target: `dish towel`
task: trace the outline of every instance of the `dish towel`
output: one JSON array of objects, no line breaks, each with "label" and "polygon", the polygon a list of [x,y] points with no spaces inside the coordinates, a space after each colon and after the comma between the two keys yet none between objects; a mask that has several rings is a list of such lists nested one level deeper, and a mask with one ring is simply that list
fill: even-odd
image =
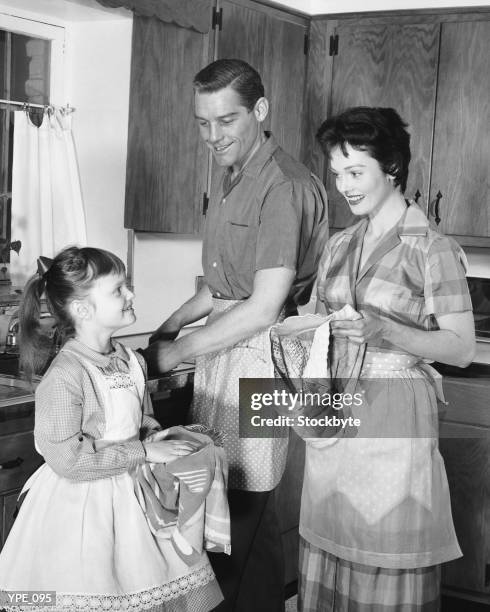
[{"label": "dish towel", "polygon": [[220,434],[203,426],[192,425],[187,427],[178,426],[167,429],[165,439],[176,439],[187,440],[199,444],[199,449],[168,464],[160,464],[148,463],[137,466],[133,473],[136,496],[145,514],[152,533],[158,538],[170,539],[177,553],[189,566],[200,560],[203,549],[231,554],[230,523],[229,510],[227,498],[227,464]]},{"label": "dish towel", "polygon": [[[282,380],[288,391],[306,399],[308,393],[323,397],[344,393],[353,393],[357,384],[365,351],[365,345],[357,345],[339,338],[335,345],[336,354],[332,357],[333,346],[330,346],[330,320],[355,320],[362,316],[349,305],[345,305],[342,309],[327,316],[311,315],[288,317],[282,323],[271,328],[270,335],[275,376]],[[296,403],[294,408],[289,407],[281,408],[275,406],[275,410],[282,415],[296,418],[293,428],[300,437],[313,444],[326,444],[328,439],[346,436],[353,437],[357,432],[355,427],[346,428],[339,425],[322,425],[321,419],[332,416],[347,417],[352,415],[348,407],[335,408],[325,402],[309,403],[305,401]],[[308,421],[299,421],[298,416],[308,417]],[[340,370],[343,374],[341,378],[335,377]]]}]

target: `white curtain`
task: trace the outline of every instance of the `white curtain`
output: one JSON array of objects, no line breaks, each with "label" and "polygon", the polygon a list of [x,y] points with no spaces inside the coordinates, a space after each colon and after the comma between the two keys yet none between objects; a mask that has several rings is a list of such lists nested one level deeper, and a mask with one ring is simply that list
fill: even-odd
[{"label": "white curtain", "polygon": [[19,255],[11,253],[11,276],[13,286],[21,286],[36,270],[36,260],[40,255],[52,257],[62,248],[69,245],[86,246],[86,227],[78,169],[71,127],[71,115],[65,115],[56,110],[52,113],[45,112],[40,128],[34,125],[25,111],[15,111],[14,123],[12,190],[11,240],[21,240],[22,245]]}]

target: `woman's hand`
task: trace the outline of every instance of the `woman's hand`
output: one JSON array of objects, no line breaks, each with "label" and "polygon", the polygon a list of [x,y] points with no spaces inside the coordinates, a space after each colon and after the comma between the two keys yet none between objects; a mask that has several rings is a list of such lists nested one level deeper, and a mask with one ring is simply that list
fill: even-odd
[{"label": "woman's hand", "polygon": [[355,344],[362,344],[374,339],[381,340],[384,336],[386,328],[386,321],[381,318],[365,312],[361,312],[362,318],[354,320],[332,320],[330,323],[332,334],[337,337],[345,337]]},{"label": "woman's hand", "polygon": [[[180,457],[188,455],[197,450],[198,445],[188,441],[180,440],[165,440],[149,441],[147,438],[143,443],[146,455],[146,461],[152,463],[169,463],[174,461]],[[157,432],[161,434],[163,432]]]}]

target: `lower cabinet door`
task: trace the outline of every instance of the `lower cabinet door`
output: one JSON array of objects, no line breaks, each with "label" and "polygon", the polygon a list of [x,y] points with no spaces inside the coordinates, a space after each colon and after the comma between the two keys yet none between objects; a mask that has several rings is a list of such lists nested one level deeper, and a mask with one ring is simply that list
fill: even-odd
[{"label": "lower cabinet door", "polygon": [[452,511],[456,532],[463,557],[442,565],[442,586],[450,589],[472,591],[490,598],[490,432],[484,428],[453,423],[441,423],[440,450],[445,463],[450,490]]},{"label": "lower cabinet door", "polygon": [[282,537],[285,566],[285,586],[297,581],[298,573],[299,539],[299,518],[301,497],[304,469],[305,443],[294,431],[290,429],[289,444],[287,462],[284,475],[277,489],[276,505]]},{"label": "lower cabinet door", "polygon": [[1,517],[2,516],[0,532],[0,544],[2,547],[7,538],[15,519],[14,517],[17,504],[17,498],[20,492],[20,488],[19,490],[8,494],[0,498]]}]

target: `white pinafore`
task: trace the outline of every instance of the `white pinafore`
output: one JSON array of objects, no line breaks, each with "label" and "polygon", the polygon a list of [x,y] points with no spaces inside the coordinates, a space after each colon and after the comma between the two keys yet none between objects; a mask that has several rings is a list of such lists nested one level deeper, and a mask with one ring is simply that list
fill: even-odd
[{"label": "white pinafore", "polygon": [[[144,513],[135,495],[133,479],[129,473],[88,481],[73,481],[58,475],[46,463],[33,474],[24,487],[28,492],[0,557],[0,590],[30,590],[57,591],[57,608],[38,608],[43,612],[48,610],[85,611],[128,610],[135,612],[142,610],[174,611],[181,610],[210,610],[213,606],[206,605],[207,589],[216,580],[205,554],[195,566],[189,567],[176,555],[170,540],[156,540],[150,532]],[[142,416],[142,401],[145,383],[143,373],[135,355],[131,353],[129,373],[119,371],[106,375],[84,358],[84,365],[91,373],[102,396],[105,416],[105,429],[103,437],[95,442],[96,449],[113,442],[138,439]],[[200,596],[202,604],[186,604],[189,594],[194,603]],[[6,610],[21,610],[13,607]]]}]

